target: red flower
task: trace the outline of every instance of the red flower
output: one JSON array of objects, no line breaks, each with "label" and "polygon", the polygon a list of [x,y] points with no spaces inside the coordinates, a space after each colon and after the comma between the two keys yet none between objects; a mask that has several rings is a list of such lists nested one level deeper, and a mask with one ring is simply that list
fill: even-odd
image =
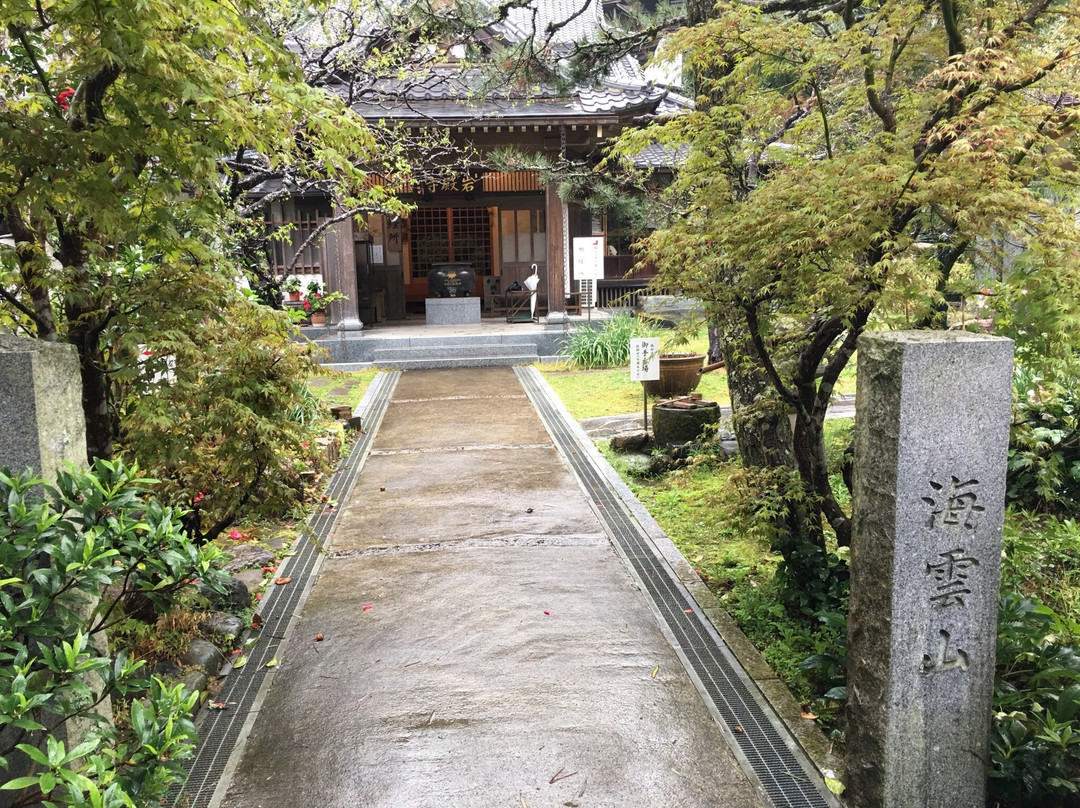
[{"label": "red flower", "polygon": [[70,105],[70,100],[75,94],[75,89],[69,87],[57,94],[56,99],[57,103],[62,110],[68,110]]},{"label": "red flower", "polygon": [[241,541],[245,539],[245,537],[241,531],[237,530],[231,530],[228,534],[229,538],[235,540]]},{"label": "red flower", "polygon": [[204,498],[204,493],[200,491],[196,495],[193,499],[193,504],[197,504],[201,502]]},{"label": "red flower", "polygon": [[303,308],[306,309],[310,309],[311,305],[309,299],[305,298],[302,304]]}]

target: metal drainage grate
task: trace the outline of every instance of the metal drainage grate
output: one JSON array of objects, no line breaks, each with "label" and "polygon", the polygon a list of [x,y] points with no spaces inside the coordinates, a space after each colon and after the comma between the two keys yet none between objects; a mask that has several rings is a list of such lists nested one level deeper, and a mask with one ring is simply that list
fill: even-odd
[{"label": "metal drainage grate", "polygon": [[[271,587],[266,593],[258,611],[263,620],[258,641],[248,652],[248,660],[243,668],[230,670],[216,698],[227,706],[219,711],[204,708],[198,720],[199,742],[195,755],[187,764],[189,774],[186,781],[171,791],[167,803],[186,808],[204,808],[209,805],[244,728],[254,717],[249,714],[263,687],[268,674],[266,663],[274,659],[285,638],[290,622],[298,615],[312,584],[312,573],[337,518],[337,508],[326,504],[309,518],[306,531],[299,535],[294,548],[297,554],[285,559],[280,574],[292,577],[292,586]],[[331,476],[325,494],[329,501],[339,501],[348,495],[359,474],[389,403],[401,372],[385,372],[376,377],[361,403],[365,430]]]},{"label": "metal drainage grate", "polygon": [[550,389],[534,368],[514,368],[559,449],[591,497],[602,522],[648,592],[691,667],[692,671],[737,745],[743,761],[776,808],[829,808],[819,777],[808,762],[804,767],[734,666],[714,628],[701,613],[699,606],[665,561],[661,559],[636,520],[627,511],[621,498],[597,467],[598,457],[590,442],[585,452],[582,442],[572,430],[561,406],[553,401]]}]

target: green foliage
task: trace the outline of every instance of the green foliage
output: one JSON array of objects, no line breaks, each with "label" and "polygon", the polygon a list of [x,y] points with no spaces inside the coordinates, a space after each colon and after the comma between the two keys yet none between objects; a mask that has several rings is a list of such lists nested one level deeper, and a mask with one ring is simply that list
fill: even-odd
[{"label": "green foliage", "polygon": [[[1003,590],[1016,592],[1049,607],[1067,623],[1080,625],[1080,524],[1071,519],[1062,519],[1011,510],[1004,524],[1002,574]],[[1071,641],[1080,640],[1080,636],[1073,634]]]},{"label": "green foliage", "polygon": [[307,313],[326,312],[332,303],[342,300],[346,300],[347,296],[340,292],[332,292],[324,294],[316,291],[312,293],[302,299],[301,308]]},{"label": "green foliage", "polygon": [[[141,664],[122,654],[111,658],[103,649],[103,631],[122,617],[127,604],[149,604],[154,611],[165,612],[196,576],[214,585],[220,574],[212,568],[216,548],[196,548],[183,535],[176,511],[146,498],[148,480],[141,478],[137,467],[99,459],[90,472],[62,471],[53,487],[29,476],[0,471],[0,724],[7,730],[0,759],[10,778],[0,788],[20,792],[20,802],[48,800],[57,805],[148,806],[161,798],[181,773],[181,761],[191,753],[196,732],[188,717],[198,696],[137,677]],[[130,727],[111,726],[94,710],[109,696],[130,701]],[[70,717],[94,722],[74,749],[55,738],[55,730]],[[32,763],[29,772],[12,770],[16,748]]]},{"label": "green foliage", "polygon": [[156,491],[164,500],[192,510],[186,521],[192,535],[201,540],[212,538],[243,513],[276,514],[292,508],[301,492],[298,473],[318,458],[308,447],[320,432],[318,417],[321,408],[307,391],[306,380],[320,371],[308,347],[292,340],[292,330],[285,316],[235,294],[220,316],[204,321],[199,329],[164,332],[143,331],[150,354],[126,378],[122,402],[122,449],[160,480]]},{"label": "green foliage", "polygon": [[629,343],[632,338],[657,336],[659,332],[643,321],[630,315],[619,314],[606,321],[601,329],[585,328],[577,328],[572,332],[564,350],[576,364],[586,369],[622,367],[629,365]]},{"label": "green foliage", "polygon": [[826,520],[842,545],[850,532],[850,515],[835,496],[819,428],[834,387],[864,330],[898,324],[938,328],[944,295],[972,291],[975,279],[991,277],[1028,293],[1016,305],[1036,344],[1045,324],[1055,336],[1075,329],[1080,281],[1076,252],[1077,128],[1060,101],[1075,86],[1080,28],[1063,26],[1070,0],[1055,0],[1025,9],[977,0],[958,12],[952,0],[928,6],[913,0],[846,8],[814,1],[797,4],[717,4],[704,22],[670,36],[659,58],[682,57],[695,82],[696,110],[623,135],[612,155],[625,167],[644,149],[657,143],[686,156],[666,198],[678,214],[648,239],[643,256],[659,268],[659,282],[700,299],[719,326],[730,354],[751,358],[740,409],[772,394],[796,413],[792,446],[804,493],[785,497],[794,507],[787,520],[803,539],[825,548]]},{"label": "green foliage", "polygon": [[1016,398],[1008,461],[1008,499],[1021,507],[1074,515],[1080,514],[1080,396],[1080,385],[1074,376],[1058,382],[1042,379],[1028,368],[1018,366],[1014,380]]},{"label": "green foliage", "polygon": [[990,745],[990,796],[1009,806],[1033,806],[1046,804],[1047,799],[1077,794],[1080,777],[1080,656],[1074,646],[1062,643],[1061,636],[1080,636],[1080,626],[1068,625],[1050,609],[1016,595],[1006,594],[1000,604],[997,651],[998,677],[995,684],[993,724]]},{"label": "green foliage", "polygon": [[[246,0],[236,4],[106,1],[87,4],[73,0],[2,0],[5,35],[0,41],[0,208],[14,237],[0,246],[0,324],[41,339],[66,339],[78,348],[90,456],[110,457],[118,425],[115,354],[123,355],[131,342],[170,341],[173,327],[190,333],[231,303],[223,286],[234,285],[243,272],[234,255],[245,255],[245,238],[264,233],[262,200],[252,204],[245,196],[253,170],[279,178],[287,173],[292,184],[318,181],[320,190],[346,206],[403,212],[406,206],[379,188],[367,188],[362,166],[376,151],[368,126],[333,92],[305,81],[297,56],[285,47],[278,27],[286,6]],[[126,261],[124,254],[136,247],[147,260]],[[149,314],[174,309],[157,322]]]},{"label": "green foliage", "polygon": [[776,578],[783,591],[785,602],[793,612],[816,618],[826,612],[846,612],[850,585],[850,573],[847,561],[814,545],[804,543],[795,546],[784,560],[777,567]]}]

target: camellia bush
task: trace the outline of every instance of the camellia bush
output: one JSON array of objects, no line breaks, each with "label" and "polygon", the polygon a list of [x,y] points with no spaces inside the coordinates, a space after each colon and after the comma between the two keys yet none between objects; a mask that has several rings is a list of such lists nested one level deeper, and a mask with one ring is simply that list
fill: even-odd
[{"label": "camellia bush", "polygon": [[[176,511],[146,497],[150,481],[140,477],[138,467],[99,459],[88,473],[70,469],[59,474],[54,487],[30,476],[0,471],[0,768],[0,789],[14,793],[14,805],[56,805],[104,808],[154,805],[182,774],[182,761],[191,755],[196,733],[189,716],[199,695],[140,675],[143,663],[108,651],[105,632],[133,606],[166,612],[198,577],[215,587],[220,575],[213,566],[217,548],[195,546],[185,537]],[[108,705],[125,720],[110,721]]]}]

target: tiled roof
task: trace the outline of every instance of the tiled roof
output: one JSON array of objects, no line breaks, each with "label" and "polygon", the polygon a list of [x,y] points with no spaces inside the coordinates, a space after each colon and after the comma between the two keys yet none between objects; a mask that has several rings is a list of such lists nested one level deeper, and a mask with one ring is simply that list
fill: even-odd
[{"label": "tiled roof", "polygon": [[367,118],[392,118],[404,120],[429,118],[459,121],[475,119],[539,119],[601,116],[605,117],[650,114],[668,115],[689,106],[689,101],[676,93],[650,84],[638,77],[627,81],[607,80],[595,86],[578,86],[567,92],[558,92],[553,87],[541,85],[522,90],[500,88],[480,94],[482,76],[475,72],[464,72],[452,67],[435,68],[423,80],[401,80],[385,81],[353,103],[353,109]]},{"label": "tiled roof", "polygon": [[638,169],[655,168],[668,168],[680,165],[685,159],[688,150],[684,146],[677,149],[672,149],[656,144],[652,144],[633,157],[633,165]]},{"label": "tiled roof", "polygon": [[[647,82],[636,59],[627,54],[610,66],[603,80],[593,85],[580,85],[559,93],[552,86],[506,87],[484,92],[485,76],[478,71],[451,65],[431,68],[426,76],[412,76],[407,79],[383,80],[352,102],[353,109],[367,118],[392,118],[406,121],[433,118],[443,121],[572,119],[585,117],[621,120],[647,114],[667,115],[690,105],[687,99]],[[561,46],[568,49],[571,43],[595,39],[604,21],[601,0],[561,0],[532,0],[528,5],[509,9],[506,19],[488,29],[497,39],[509,44],[533,37],[539,45],[549,40],[557,52]],[[294,52],[317,51],[326,36],[323,25],[333,28],[335,19],[331,10],[321,20],[313,21],[295,30],[287,41]],[[377,22],[355,32],[359,37],[370,33]],[[548,32],[549,25],[568,21],[555,32]]]},{"label": "tiled roof", "polygon": [[[594,0],[583,10],[582,0],[535,0],[527,6],[511,8],[505,21],[494,26],[496,33],[511,42],[520,42],[532,37],[538,40],[556,43],[568,43],[593,39],[603,19],[601,2]],[[548,33],[548,26],[565,23],[554,32]]]}]

